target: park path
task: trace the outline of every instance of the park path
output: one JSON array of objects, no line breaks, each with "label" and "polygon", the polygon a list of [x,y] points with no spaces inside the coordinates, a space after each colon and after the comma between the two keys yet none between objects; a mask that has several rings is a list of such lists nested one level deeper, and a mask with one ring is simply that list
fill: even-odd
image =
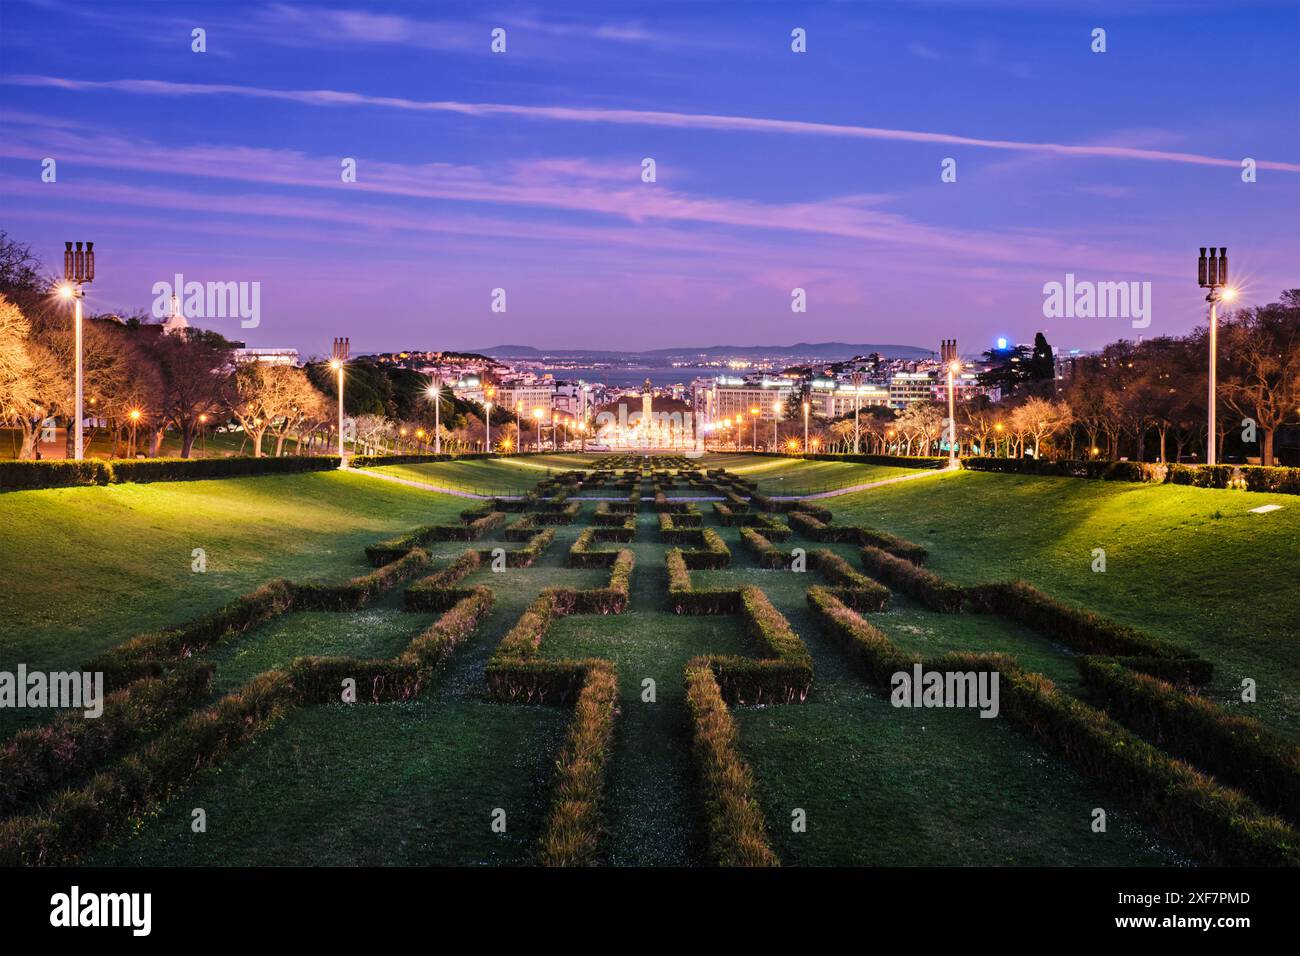
[{"label": "park path", "polygon": [[[941,470],[923,469],[912,473],[804,495],[770,496],[777,501],[796,501],[824,499],[871,489],[882,486],[938,475],[949,475],[961,469],[946,468]],[[475,500],[487,500],[497,496],[505,500],[518,500],[523,495],[485,495],[440,486],[407,478],[384,474],[367,469],[348,469],[354,473],[417,488]],[[627,501],[626,496],[606,497],[582,496],[580,500],[598,502]],[[680,498],[668,497],[669,501],[684,500],[699,502],[723,501],[723,497],[686,497]]]}]

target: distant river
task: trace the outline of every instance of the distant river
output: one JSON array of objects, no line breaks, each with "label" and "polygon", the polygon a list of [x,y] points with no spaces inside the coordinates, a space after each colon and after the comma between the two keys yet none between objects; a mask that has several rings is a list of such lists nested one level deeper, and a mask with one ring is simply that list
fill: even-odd
[{"label": "distant river", "polygon": [[711,369],[647,367],[643,368],[621,367],[614,368],[602,367],[577,367],[573,368],[544,368],[541,372],[552,374],[557,380],[582,379],[588,382],[606,384],[619,387],[629,387],[639,385],[648,377],[655,386],[667,386],[678,383],[686,385],[695,377],[711,374],[720,374],[720,370]]}]

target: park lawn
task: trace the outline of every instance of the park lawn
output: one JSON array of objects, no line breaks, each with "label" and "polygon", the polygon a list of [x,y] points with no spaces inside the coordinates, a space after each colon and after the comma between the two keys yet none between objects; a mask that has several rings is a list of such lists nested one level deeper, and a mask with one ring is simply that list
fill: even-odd
[{"label": "park lawn", "polygon": [[[1210,696],[1223,705],[1253,715],[1295,739],[1300,739],[1300,501],[1293,496],[1175,486],[962,472],[931,481],[904,482],[821,502],[832,508],[837,523],[881,528],[925,545],[930,551],[929,568],[961,584],[1021,577],[1049,593],[1196,650],[1217,665]],[[1258,682],[1258,704],[1245,705],[1240,702],[1240,682],[1249,676]],[[1094,548],[1105,549],[1106,573],[1093,573]],[[1283,510],[1261,515],[1249,510],[1272,502]]]},{"label": "park lawn", "polygon": [[[339,579],[366,572],[365,545],[421,524],[455,521],[464,501],[358,475],[332,471],[319,473],[12,492],[0,495],[0,580],[5,581],[4,616],[0,626],[0,666],[10,668],[22,661],[32,670],[69,667],[136,634],[189,620],[280,576],[296,579]],[[207,573],[191,571],[193,548],[206,550]]]}]

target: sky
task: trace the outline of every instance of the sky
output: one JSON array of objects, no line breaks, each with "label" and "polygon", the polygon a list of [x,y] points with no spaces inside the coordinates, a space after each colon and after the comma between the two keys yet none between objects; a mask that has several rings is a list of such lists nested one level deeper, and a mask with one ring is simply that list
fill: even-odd
[{"label": "sky", "polygon": [[[964,355],[1044,330],[1057,349],[1092,349],[1119,338],[1185,333],[1206,320],[1194,262],[1200,245],[1227,246],[1244,304],[1270,303],[1300,278],[1300,1],[868,0],[838,3],[451,3],[0,0],[0,226],[59,269],[64,239],[96,241],[97,275],[86,300],[93,311],[151,309],[159,281],[259,283],[258,325],[248,329],[230,317],[192,320],[252,345],[327,354],[334,335],[350,336],[353,354],[400,349],[472,349],[504,344],[611,350],[832,341],[921,345],[956,337]],[[1138,329],[1128,317],[1045,317],[1044,284],[1074,281],[1150,283],[1150,324]],[[1256,160],[1255,182],[1243,182],[1242,159]],[[792,311],[793,289],[804,289],[806,312]],[[792,51],[794,29],[805,31],[806,53]],[[493,30],[504,30],[505,52],[492,52]],[[1105,30],[1105,52],[1093,52],[1095,29]],[[955,160],[956,181],[943,181],[944,161]],[[194,51],[194,29],[203,29],[206,51]],[[344,182],[345,161],[355,161],[356,182]]]}]

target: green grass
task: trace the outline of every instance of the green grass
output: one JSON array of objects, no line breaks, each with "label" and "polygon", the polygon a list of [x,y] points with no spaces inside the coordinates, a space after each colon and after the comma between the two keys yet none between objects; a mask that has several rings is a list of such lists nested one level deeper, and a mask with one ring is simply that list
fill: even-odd
[{"label": "green grass", "polygon": [[[964,472],[938,479],[901,483],[822,502],[833,509],[837,523],[879,527],[928,546],[933,570],[961,584],[1020,577],[1050,593],[1198,651],[1217,665],[1211,694],[1220,703],[1255,716],[1300,740],[1300,576],[1300,501],[1293,496],[1066,478],[1044,478]],[[1242,705],[1239,687],[1245,676],[1258,682],[1258,704]],[[1093,573],[1093,548],[1106,550],[1106,573]],[[1268,502],[1283,508],[1261,516],[1248,511]]]},{"label": "green grass", "polygon": [[[566,567],[567,549],[590,520],[591,503],[532,568],[472,573],[465,583],[493,586],[497,605],[443,675],[412,704],[315,707],[296,712],[221,766],[211,769],[93,862],[100,864],[521,864],[534,862],[556,752],[571,716],[566,708],[495,703],[487,699],[482,671],[496,644],[543,587],[603,585],[607,571]],[[1148,865],[1184,862],[1096,780],[1081,776],[1002,720],[981,720],[972,712],[898,710],[859,677],[809,613],[803,594],[820,576],[756,569],[733,529],[706,515],[733,551],[732,569],[692,573],[698,587],[758,584],[789,620],[814,655],[813,695],[802,705],[733,708],[774,847],[786,864],[971,864]],[[924,478],[825,501],[839,524],[859,523],[899,533],[930,547],[932,568],[962,583],[1016,576],[1202,651],[1219,665],[1222,696],[1239,661],[1260,678],[1260,715],[1286,728],[1295,684],[1294,562],[1299,510],[1277,495],[968,474]],[[17,493],[0,497],[0,541],[24,546],[0,549],[5,581],[24,574],[9,600],[0,663],[46,657],[75,662],[148,626],[180,621],[272,577],[341,577],[364,570],[363,546],[398,529],[453,517],[466,501],[353,475],[328,474]],[[752,654],[736,617],[676,617],[665,608],[666,574],[655,514],[639,515],[631,606],[623,615],[560,618],[542,645],[548,657],[607,657],[619,665],[619,708],[608,780],[605,855],[612,863],[682,865],[705,860],[681,671],[697,653]],[[219,693],[306,653],[390,657],[433,619],[401,611],[400,587],[361,612],[287,614],[213,650]],[[890,611],[871,618],[899,646],[926,654],[955,650],[1007,652],[1071,690],[1078,689],[1069,651],[1013,623],[992,616],[935,614],[896,594]],[[416,468],[478,467],[501,481],[546,473],[514,462],[455,462]],[[767,482],[823,463],[752,458]],[[188,550],[209,539],[209,575],[190,575]],[[97,590],[98,601],[71,602],[67,575]],[[1089,826],[1093,807],[1107,808],[1109,832],[1094,835]],[[495,807],[507,809],[507,834],[493,834],[488,824]],[[1089,571],[1094,546],[1107,547],[1108,573]],[[208,833],[190,832],[192,808],[208,811]],[[1243,514],[1268,499],[1286,506],[1270,516]],[[792,833],[790,812],[807,811],[808,832]],[[436,544],[439,561],[451,558],[465,543]],[[646,677],[656,681],[656,702],[641,700]],[[223,574],[221,592],[191,594]],[[473,547],[506,546],[497,533]],[[856,548],[833,545],[856,567]],[[782,548],[820,546],[796,536]]]},{"label": "green grass", "polygon": [[[465,502],[357,475],[326,473],[12,492],[0,495],[0,579],[5,582],[4,614],[0,629],[0,664],[26,663],[31,670],[76,666],[93,654],[141,632],[179,623],[219,606],[273,578],[342,578],[365,571],[364,546],[395,532],[439,520],[453,520]],[[206,550],[207,573],[191,571],[193,548]],[[4,722],[13,711],[0,711],[0,729]]]}]

